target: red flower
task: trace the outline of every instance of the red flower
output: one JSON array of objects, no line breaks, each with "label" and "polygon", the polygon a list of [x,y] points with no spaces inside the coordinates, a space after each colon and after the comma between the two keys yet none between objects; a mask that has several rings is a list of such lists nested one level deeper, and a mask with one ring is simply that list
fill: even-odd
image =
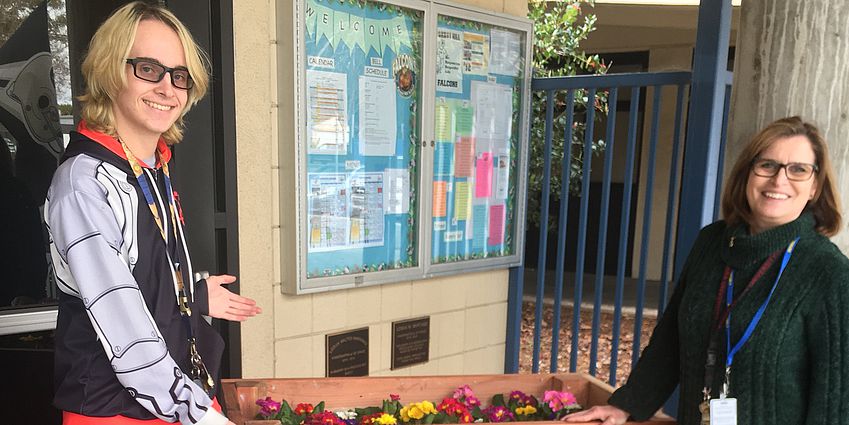
[{"label": "red flower", "polygon": [[306,403],[299,403],[294,410],[294,411],[297,415],[302,416],[307,415],[312,413],[314,409],[314,406],[310,404]]},{"label": "red flower", "polygon": [[397,394],[390,394],[390,397],[391,401],[398,401],[400,400],[400,396]]},{"label": "red flower", "polygon": [[370,425],[374,424],[377,419],[381,416],[382,416],[383,412],[379,412],[377,413],[360,417],[359,423],[362,425]]}]

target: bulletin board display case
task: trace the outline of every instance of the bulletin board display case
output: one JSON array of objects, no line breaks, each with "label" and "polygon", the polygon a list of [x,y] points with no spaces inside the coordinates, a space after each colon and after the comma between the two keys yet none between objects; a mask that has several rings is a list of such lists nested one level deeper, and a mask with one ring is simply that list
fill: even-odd
[{"label": "bulletin board display case", "polygon": [[283,292],[298,294],[425,278],[431,275],[508,266],[520,263],[523,194],[530,81],[527,61],[531,27],[530,21],[442,3],[413,0],[300,0],[295,3],[296,111],[295,147],[297,239],[280,244],[297,244],[296,279],[283,279]]},{"label": "bulletin board display case", "polygon": [[434,144],[427,185],[431,192],[431,205],[424,223],[428,231],[429,273],[434,274],[521,264],[524,214],[523,207],[527,160],[529,89],[530,25],[510,19],[486,16],[467,10],[436,6],[434,10],[435,42],[431,44],[434,61],[433,138]]}]

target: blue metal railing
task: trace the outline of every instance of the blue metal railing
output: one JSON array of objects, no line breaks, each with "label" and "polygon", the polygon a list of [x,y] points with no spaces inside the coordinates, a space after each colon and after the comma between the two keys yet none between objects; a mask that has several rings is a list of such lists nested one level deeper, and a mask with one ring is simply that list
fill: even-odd
[{"label": "blue metal railing", "polygon": [[[626,277],[630,278],[627,258],[637,242],[630,243],[629,239],[635,169],[641,143],[649,143],[642,173],[645,183],[642,187],[643,212],[639,250],[639,272],[634,289],[636,298],[632,365],[639,358],[644,293],[646,284],[650,245],[650,228],[653,214],[652,201],[658,145],[672,146],[664,240],[658,310],[664,309],[668,290],[671,237],[675,222],[676,202],[680,175],[679,160],[686,104],[685,99],[691,79],[691,72],[665,72],[533,79],[532,90],[545,92],[544,170],[542,176],[539,247],[536,268],[535,320],[531,370],[536,373],[540,368],[541,338],[548,244],[549,200],[551,192],[551,167],[559,165],[562,169],[553,299],[552,342],[550,358],[550,372],[559,371],[560,330],[567,241],[570,176],[571,172],[573,127],[576,93],[585,93],[587,107],[582,119],[584,124],[583,165],[575,258],[572,330],[569,370],[576,372],[580,340],[581,305],[583,300],[584,274],[589,226],[589,201],[591,196],[601,196],[596,249],[591,345],[589,355],[589,372],[595,376],[597,368],[605,276],[605,254],[607,249],[608,227],[617,223],[609,223],[614,152],[625,151],[622,199],[617,250],[613,317],[610,354],[610,383],[616,384],[623,297]],[[524,268],[511,270],[510,300],[508,304],[508,331],[505,372],[518,372],[519,347],[510,345],[518,345],[521,319]],[[610,108],[607,116],[603,170],[600,195],[590,193],[592,145],[597,138],[594,133],[595,110],[592,106],[597,92],[607,90]],[[677,89],[672,140],[659,140],[661,103],[664,86]],[[620,89],[630,89],[627,138],[616,143],[617,104]],[[652,116],[648,141],[639,135],[641,127],[641,95],[648,86],[654,89],[651,105]],[[555,93],[566,92],[564,134],[553,134]],[[563,157],[552,158],[552,140],[556,137],[565,139]]]}]

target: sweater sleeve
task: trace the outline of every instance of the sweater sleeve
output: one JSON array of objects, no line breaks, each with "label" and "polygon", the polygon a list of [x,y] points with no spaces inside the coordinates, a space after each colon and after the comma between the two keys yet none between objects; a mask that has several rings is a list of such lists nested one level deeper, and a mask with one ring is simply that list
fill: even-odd
[{"label": "sweater sleeve", "polygon": [[680,376],[678,319],[680,306],[686,287],[686,277],[692,263],[698,261],[701,257],[707,243],[717,231],[725,226],[720,223],[714,223],[701,231],[685,262],[679,281],[667,306],[653,332],[649,342],[625,384],[614,392],[608,403],[629,413],[634,421],[643,421],[652,417],[668,398],[679,382]]},{"label": "sweater sleeve", "polygon": [[819,307],[807,325],[808,339],[807,343],[811,356],[809,391],[807,395],[807,416],[805,424],[849,424],[849,307],[849,273],[845,272],[846,266],[840,267],[833,265],[828,268],[835,272],[835,268],[844,271],[838,276],[833,276],[825,294],[818,299]]},{"label": "sweater sleeve", "polygon": [[607,403],[628,412],[633,420],[642,421],[649,419],[663,404],[679,382],[679,356],[678,343],[679,339],[677,327],[679,309],[685,281],[681,280],[678,284],[668,306],[653,332],[649,343],[644,350],[636,366],[630,375],[625,385],[616,390]]},{"label": "sweater sleeve", "polygon": [[97,182],[76,181],[73,186],[82,186],[83,190],[69,189],[48,206],[47,216],[57,267],[67,268],[73,280],[62,290],[80,299],[118,380],[139,404],[164,421],[188,424],[218,425],[227,423],[227,419],[212,408],[212,402],[202,389],[185,376],[168,351],[165,342],[148,310],[138,285],[120,251],[122,236],[116,219]]}]

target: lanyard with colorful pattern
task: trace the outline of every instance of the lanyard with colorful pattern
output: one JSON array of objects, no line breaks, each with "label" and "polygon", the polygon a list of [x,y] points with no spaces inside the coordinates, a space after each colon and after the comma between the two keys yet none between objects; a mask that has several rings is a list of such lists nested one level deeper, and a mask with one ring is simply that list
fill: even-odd
[{"label": "lanyard with colorful pattern", "polygon": [[[210,397],[214,394],[214,381],[204,364],[196,346],[196,340],[194,336],[189,317],[193,313],[190,308],[179,262],[175,262],[173,273],[178,305],[189,336],[189,342],[190,358],[192,365],[191,375],[193,380],[199,387],[203,388]],[[167,235],[161,219],[157,205],[152,193],[151,186],[156,184],[153,182],[149,182],[147,177],[139,163],[124,141],[118,138],[130,166],[138,182],[150,210],[159,229],[166,247],[166,254],[169,258]],[[177,213],[171,184],[169,168],[167,162],[160,161],[162,168],[168,201],[170,219],[176,243],[180,243],[177,232]],[[157,151],[156,160],[160,159]]]}]

